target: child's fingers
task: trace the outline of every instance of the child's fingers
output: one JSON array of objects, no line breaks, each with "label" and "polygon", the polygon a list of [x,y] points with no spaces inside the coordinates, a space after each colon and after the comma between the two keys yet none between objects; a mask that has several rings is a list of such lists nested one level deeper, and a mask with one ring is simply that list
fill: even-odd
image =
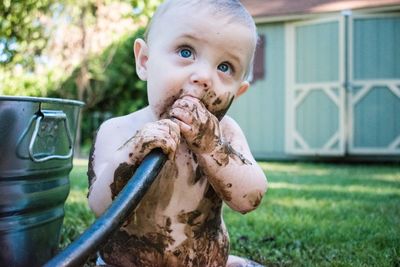
[{"label": "child's fingers", "polygon": [[158,126],[158,130],[157,139],[153,140],[152,149],[159,147],[163,150],[164,153],[168,155],[169,159],[173,160],[174,159],[177,147],[180,141],[180,128],[178,124],[169,119],[165,119],[157,122]]},{"label": "child's fingers", "polygon": [[174,107],[176,108],[171,109],[169,113],[169,116],[183,122],[188,125],[192,124],[194,119],[193,118],[192,112],[190,112],[184,109],[179,107]]},{"label": "child's fingers", "polygon": [[156,122],[147,124],[140,130],[135,139],[136,139],[131,159],[139,162],[152,150],[156,148],[161,148],[164,153],[168,155],[169,159],[174,159],[176,150],[181,138],[180,130],[180,126],[176,123],[169,119],[165,119]]},{"label": "child's fingers", "polygon": [[173,105],[169,113],[170,116],[176,118],[189,125],[197,124],[200,123],[204,123],[208,118],[211,115],[205,107],[201,102],[201,101],[195,98],[186,96],[184,99],[178,99]]},{"label": "child's fingers", "polygon": [[179,144],[181,135],[180,132],[180,126],[175,122],[169,119],[165,119],[167,120],[164,120],[165,124],[168,128],[165,132],[165,140],[168,142],[164,145],[166,146],[166,150],[163,152],[168,155],[169,159],[172,160],[175,158],[176,151]]},{"label": "child's fingers", "polygon": [[175,153],[178,143],[172,138],[169,135],[165,134],[160,134],[156,136],[155,135],[156,139],[155,138],[151,137],[144,138],[140,152],[142,154],[142,158],[153,150],[153,149],[158,148],[162,149],[165,154],[171,159],[173,159],[175,155]]},{"label": "child's fingers", "polygon": [[172,120],[178,125],[179,125],[181,133],[186,137],[188,134],[192,132],[192,127],[188,124],[187,124],[184,122],[180,120],[178,119],[180,118],[173,118]]},{"label": "child's fingers", "polygon": [[177,142],[173,139],[167,139],[167,144],[166,142],[165,151],[163,148],[163,152],[168,155],[169,160],[174,160],[175,158],[177,147],[179,143],[180,142]]},{"label": "child's fingers", "polygon": [[171,120],[167,120],[169,121],[169,126],[170,128],[168,130],[170,135],[177,145],[178,144],[179,144],[181,136],[180,130],[180,126],[176,123]]},{"label": "child's fingers", "polygon": [[184,97],[175,101],[171,108],[174,109],[179,108],[186,111],[190,114],[195,114],[200,112],[204,112],[205,107],[204,106],[201,102],[201,101],[196,98],[187,96]]}]

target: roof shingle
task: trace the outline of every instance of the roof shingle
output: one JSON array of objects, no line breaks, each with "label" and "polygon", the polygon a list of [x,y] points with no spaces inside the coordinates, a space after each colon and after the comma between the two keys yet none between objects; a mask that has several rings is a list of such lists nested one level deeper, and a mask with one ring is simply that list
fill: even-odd
[{"label": "roof shingle", "polygon": [[331,12],[351,9],[372,8],[378,7],[400,5],[400,0],[241,0],[242,4],[246,7],[253,17],[270,17],[279,16],[296,15]]}]

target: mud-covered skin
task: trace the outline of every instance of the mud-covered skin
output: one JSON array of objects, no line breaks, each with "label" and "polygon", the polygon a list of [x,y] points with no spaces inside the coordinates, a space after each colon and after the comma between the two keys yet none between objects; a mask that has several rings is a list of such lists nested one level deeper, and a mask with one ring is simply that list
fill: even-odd
[{"label": "mud-covered skin", "polygon": [[[164,152],[172,154],[155,181],[142,200],[140,204],[124,225],[107,243],[101,251],[102,258],[110,265],[119,266],[225,266],[229,255],[229,240],[221,216],[222,201],[232,201],[233,184],[214,176],[206,170],[208,163],[202,158],[198,159],[198,154],[209,152],[215,162],[222,167],[227,167],[231,160],[237,165],[251,165],[252,163],[248,160],[229,143],[221,143],[223,136],[218,119],[206,109],[205,105],[197,100],[190,97],[185,97],[174,102],[174,107],[179,107],[181,113],[172,119],[166,119],[146,124],[117,149],[129,151],[128,157],[129,161],[120,163],[115,169],[110,187],[112,199],[116,197],[132,176],[136,168],[146,154],[155,147],[161,147]],[[254,208],[261,199],[261,192],[251,192],[242,196],[244,201],[250,202]],[[178,139],[179,134],[184,131],[177,127],[177,118],[191,124],[191,135],[180,136],[181,140]],[[182,117],[182,113],[193,115],[190,122],[186,116]],[[197,141],[199,146],[193,146]],[[211,146],[206,149],[201,149],[207,146]]]},{"label": "mud-covered skin", "polygon": [[261,191],[257,190],[256,190],[254,191],[253,191],[248,194],[243,195],[243,198],[248,200],[252,205],[253,207],[257,207],[260,203],[263,195]]},{"label": "mud-covered skin", "polygon": [[88,192],[88,197],[91,191],[92,185],[94,183],[96,179],[96,175],[94,171],[94,158],[95,146],[94,144],[96,143],[97,131],[94,136],[93,143],[93,144],[90,150],[88,164],[88,170],[87,172],[89,189]]},{"label": "mud-covered skin", "polygon": [[215,192],[211,185],[208,185],[204,197],[195,210],[188,212],[181,211],[178,215],[178,222],[185,224],[185,229],[184,231],[187,238],[183,243],[173,250],[172,254],[178,258],[178,262],[182,262],[182,266],[225,266],[229,253],[229,239],[227,234],[221,217],[222,201]]},{"label": "mud-covered skin", "polygon": [[251,162],[240,153],[234,149],[230,143],[223,141],[219,125],[218,118],[210,111],[207,109],[209,108],[215,112],[222,118],[222,117],[233,100],[233,96],[227,94],[220,98],[215,98],[215,93],[212,97],[206,97],[200,101],[201,100],[188,96],[184,96],[176,101],[169,112],[169,116],[177,120],[176,122],[181,126],[183,135],[191,151],[199,154],[212,152],[212,157],[219,166],[226,166],[231,158],[235,160],[239,160],[243,164],[251,164]]},{"label": "mud-covered skin", "polygon": [[[229,240],[221,216],[222,201],[215,192],[212,186],[205,181],[205,177],[196,162],[196,158],[191,155],[188,150],[181,146],[176,159],[177,163],[168,161],[135,212],[131,217],[127,225],[114,235],[104,247],[101,252],[103,259],[109,264],[119,266],[225,266],[229,252]],[[186,205],[175,206],[176,197],[180,198],[174,187],[179,184],[182,177],[179,176],[177,164],[186,166],[180,168],[182,172],[190,173],[190,183],[186,183],[188,190],[194,190],[192,194],[200,189],[203,193],[198,196],[192,195],[199,200],[196,205],[186,210],[180,208]],[[174,224],[180,224],[183,231],[183,237],[176,241],[177,230],[172,228]],[[118,173],[128,175],[128,171],[122,171]]]},{"label": "mud-covered skin", "polygon": [[234,99],[234,95],[228,92],[227,92],[221,96],[217,96],[215,92],[208,90],[205,94],[200,100],[205,105],[206,109],[210,111],[218,120],[221,120],[231,105]]},{"label": "mud-covered skin", "polygon": [[232,199],[232,194],[231,190],[232,184],[230,183],[225,183],[217,179],[213,178],[214,179],[209,179],[212,181],[212,185],[217,193],[219,197],[225,201],[231,201]]},{"label": "mud-covered skin", "polygon": [[[136,72],[140,79],[147,81],[148,107],[124,116],[114,118],[103,123],[99,131],[94,158],[94,171],[97,177],[89,198],[89,206],[98,217],[104,213],[121,186],[128,180],[132,170],[152,148],[161,147],[169,157],[161,172],[129,219],[105,246],[101,253],[106,263],[116,266],[203,266],[225,266],[230,261],[228,236],[221,216],[221,207],[223,201],[235,211],[245,213],[254,209],[254,204],[259,201],[257,192],[263,193],[266,189],[265,175],[252,156],[245,137],[238,124],[228,116],[222,118],[233,99],[245,93],[249,85],[245,78],[252,60],[256,43],[255,29],[237,19],[236,14],[232,17],[216,11],[213,4],[220,1],[196,1],[198,5],[191,1],[169,1],[173,6],[167,8],[152,24],[147,40],[135,39],[134,48]],[[112,187],[116,188],[112,194]]]},{"label": "mud-covered skin", "polygon": [[133,175],[137,167],[136,165],[128,165],[130,164],[123,162],[125,163],[121,163],[115,171],[114,174],[114,180],[110,187],[113,201],[129,180]]},{"label": "mud-covered skin", "polygon": [[[204,104],[196,99],[187,96],[177,100],[173,105],[170,114],[172,120],[165,119],[146,125],[122,146],[131,148],[129,155],[129,163],[123,162],[115,169],[113,181],[110,187],[113,200],[131,177],[137,165],[148,152],[155,147],[161,146],[166,153],[175,153],[166,164],[136,210],[125,223],[123,228],[113,236],[101,251],[102,257],[108,264],[120,266],[225,266],[229,255],[229,239],[222,218],[222,201],[232,201],[232,183],[225,182],[215,177],[207,176],[203,167],[208,163],[198,161],[197,154],[209,152],[217,163],[225,168],[231,159],[242,165],[251,165],[250,161],[246,159],[228,143],[221,143],[222,135],[217,118],[207,110]],[[186,133],[182,130],[181,141],[176,141],[179,133],[172,121],[178,124],[177,119],[191,125],[191,129]],[[216,104],[230,105],[230,101],[228,96],[226,101],[216,100]],[[184,206],[182,200],[191,202],[190,208]],[[167,146],[168,139],[175,140]],[[253,202],[258,202],[255,197]],[[184,195],[181,191],[187,191]]]},{"label": "mud-covered skin", "polygon": [[[173,159],[175,155],[175,151],[179,142],[179,129],[177,125],[170,120],[165,119],[156,122],[147,124],[132,137],[125,142],[119,149],[121,149],[125,146],[130,146],[133,148],[129,154],[130,163],[125,162],[121,163],[114,172],[113,181],[110,186],[112,199],[114,199],[133,175],[135,171],[145,156],[154,148],[161,148],[164,153],[168,155],[170,159]],[[92,163],[92,154],[90,157],[88,177],[89,175],[89,181],[92,179],[90,175],[94,175]],[[93,149],[93,153],[94,153],[94,146]]]},{"label": "mud-covered skin", "polygon": [[203,103],[196,98],[186,96],[179,99],[173,104],[169,113],[170,117],[174,118],[181,127],[181,131],[189,148],[195,153],[206,153],[212,151],[216,146],[220,137],[219,123],[217,118],[206,109]]},{"label": "mud-covered skin", "polygon": [[220,140],[217,147],[213,152],[211,155],[214,160],[218,165],[222,167],[227,165],[229,163],[229,159],[232,159],[241,162],[242,164],[246,164],[250,165],[252,164],[250,160],[249,160],[240,153],[233,148],[229,142],[225,142]]},{"label": "mud-covered skin", "polygon": [[125,146],[131,146],[131,151],[129,154],[130,161],[130,165],[138,165],[149,152],[155,148],[161,148],[165,154],[169,156],[169,160],[174,158],[176,148],[180,141],[180,131],[178,125],[172,121],[168,119],[164,119],[147,124],[141,129],[131,138],[124,143],[122,147]]}]

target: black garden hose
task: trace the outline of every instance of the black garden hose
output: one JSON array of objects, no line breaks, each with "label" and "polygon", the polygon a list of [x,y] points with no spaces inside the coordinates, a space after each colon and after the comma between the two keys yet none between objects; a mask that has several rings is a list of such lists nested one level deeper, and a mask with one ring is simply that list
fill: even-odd
[{"label": "black garden hose", "polygon": [[168,157],[163,153],[161,149],[155,149],[147,155],[137,169],[132,177],[113,201],[109,208],[77,239],[43,266],[48,267],[72,267],[83,266],[89,256],[97,251],[101,244],[104,244],[107,239],[117,230],[121,227],[124,222],[135,209],[161,170]]},{"label": "black garden hose", "polygon": [[[143,160],[132,177],[113,201],[111,205],[84,233],[66,248],[45,264],[44,267],[72,267],[83,266],[89,256],[98,250],[113,233],[121,227],[124,222],[135,209],[158,175],[167,160],[167,155],[164,154],[161,149],[158,148],[151,151]],[[214,115],[220,120],[224,117],[232,102],[233,97],[226,108]]]}]

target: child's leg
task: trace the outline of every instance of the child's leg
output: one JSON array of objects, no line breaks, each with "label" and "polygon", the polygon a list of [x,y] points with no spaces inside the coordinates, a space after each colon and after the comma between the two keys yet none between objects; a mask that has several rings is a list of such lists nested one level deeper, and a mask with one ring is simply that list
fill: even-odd
[{"label": "child's leg", "polygon": [[262,267],[264,266],[256,262],[243,258],[237,256],[229,255],[228,261],[226,267]]}]

